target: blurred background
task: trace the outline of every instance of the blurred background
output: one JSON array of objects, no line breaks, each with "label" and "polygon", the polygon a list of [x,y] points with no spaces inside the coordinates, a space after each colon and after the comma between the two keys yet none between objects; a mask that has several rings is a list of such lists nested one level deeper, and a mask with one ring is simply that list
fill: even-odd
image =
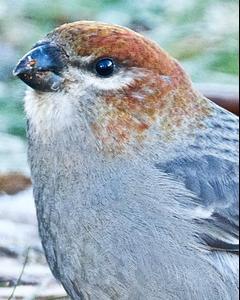
[{"label": "blurred background", "polygon": [[[24,84],[12,77],[12,70],[18,59],[30,49],[33,44],[51,30],[64,23],[83,19],[92,20],[98,20],[127,26],[153,39],[180,61],[191,76],[195,84],[206,94],[215,98],[223,96],[230,99],[236,99],[238,92],[238,68],[239,4],[237,0],[141,0],[60,0],[52,1],[44,0],[40,1],[30,0],[0,0],[0,299],[8,299],[17,281],[19,285],[13,295],[19,299],[60,299],[64,293],[53,279],[46,265],[37,233],[34,208],[31,191],[26,155],[25,120],[23,110]],[[23,275],[19,278],[22,271]]]}]

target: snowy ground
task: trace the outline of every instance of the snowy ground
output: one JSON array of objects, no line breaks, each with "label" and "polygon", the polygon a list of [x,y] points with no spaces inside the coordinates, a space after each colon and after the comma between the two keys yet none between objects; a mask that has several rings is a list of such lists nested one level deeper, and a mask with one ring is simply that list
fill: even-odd
[{"label": "snowy ground", "polygon": [[[38,235],[34,203],[31,188],[14,196],[0,196],[0,288],[0,299],[8,299],[12,292],[15,285],[18,280],[21,273],[24,267],[24,271],[19,284],[14,294],[17,299],[48,299],[51,297],[60,298],[66,294],[53,277],[46,263]],[[27,260],[25,268],[23,263]]]}]

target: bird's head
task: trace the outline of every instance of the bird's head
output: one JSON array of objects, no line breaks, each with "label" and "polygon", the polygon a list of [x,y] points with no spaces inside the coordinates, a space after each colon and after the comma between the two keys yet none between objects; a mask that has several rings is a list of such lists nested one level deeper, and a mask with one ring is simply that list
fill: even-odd
[{"label": "bird's head", "polygon": [[193,131],[194,127],[201,126],[201,122],[209,112],[208,104],[200,95],[193,90],[190,80],[180,65],[155,43],[136,33],[123,27],[94,22],[83,21],[61,26],[46,36],[43,40],[36,44],[30,52],[25,55],[19,63],[14,72],[21,79],[32,88],[26,95],[26,110],[28,118],[39,134],[45,137],[49,134],[56,134],[74,126],[77,133],[86,125],[92,136],[105,152],[120,153],[127,149],[129,145],[138,145],[155,138],[169,139],[186,130]]}]

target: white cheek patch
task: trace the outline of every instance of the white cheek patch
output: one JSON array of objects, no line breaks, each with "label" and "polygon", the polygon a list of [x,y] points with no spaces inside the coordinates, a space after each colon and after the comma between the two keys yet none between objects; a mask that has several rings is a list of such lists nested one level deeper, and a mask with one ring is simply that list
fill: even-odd
[{"label": "white cheek patch", "polygon": [[122,89],[134,83],[135,80],[141,78],[145,77],[145,74],[143,70],[137,68],[133,68],[130,70],[121,70],[111,76],[104,78],[87,71],[83,71],[79,69],[73,67],[69,69],[68,73],[69,75],[77,80],[82,87],[83,85],[85,89],[90,88],[91,88],[96,91],[113,91],[111,90],[117,91]]}]

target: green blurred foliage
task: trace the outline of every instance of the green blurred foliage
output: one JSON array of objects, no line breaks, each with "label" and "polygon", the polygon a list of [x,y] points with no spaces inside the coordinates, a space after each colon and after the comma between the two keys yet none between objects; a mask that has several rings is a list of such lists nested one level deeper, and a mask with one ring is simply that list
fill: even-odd
[{"label": "green blurred foliage", "polygon": [[18,59],[38,40],[48,32],[61,24],[83,19],[103,21],[127,26],[144,34],[155,40],[175,57],[181,61],[194,80],[198,82],[229,83],[238,83],[238,0],[204,0],[200,1],[194,0],[107,0],[58,0],[54,1],[44,0],[39,1],[33,0],[0,0],[0,131],[25,137],[25,123],[22,100],[25,88],[23,84],[12,77],[11,71]]}]

